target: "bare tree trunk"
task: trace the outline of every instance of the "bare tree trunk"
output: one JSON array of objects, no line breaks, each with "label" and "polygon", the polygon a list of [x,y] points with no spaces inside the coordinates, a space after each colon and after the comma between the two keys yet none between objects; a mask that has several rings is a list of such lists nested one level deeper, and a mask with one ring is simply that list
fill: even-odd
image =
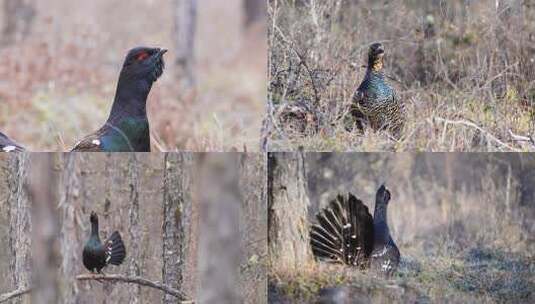
[{"label": "bare tree trunk", "polygon": [[33,230],[32,262],[34,271],[33,284],[32,303],[60,303],[60,293],[58,277],[58,265],[60,265],[61,258],[57,249],[59,237],[59,223],[56,210],[57,206],[57,175],[54,169],[54,157],[60,154],[38,153],[31,156],[29,192],[32,201],[33,223],[38,229]]},{"label": "bare tree trunk", "polygon": [[198,163],[200,176],[196,185],[199,196],[200,210],[200,220],[199,263],[200,283],[198,295],[199,303],[242,303],[238,289],[240,257],[240,246],[239,217],[241,201],[238,186],[239,175],[237,154],[207,154],[201,156]]},{"label": "bare tree trunk", "polygon": [[303,152],[301,150],[297,153],[293,152],[287,153],[270,153],[268,159],[268,240],[271,263],[273,267],[282,271],[290,271],[299,269],[306,265],[311,259],[311,254],[309,248],[309,235],[307,215],[309,200],[306,191],[306,181],[305,164]]},{"label": "bare tree trunk", "polygon": [[197,14],[197,0],[174,0],[175,18],[175,63],[178,69],[177,72],[177,76],[180,81],[180,87],[187,90],[193,88],[194,88],[196,80],[194,69],[194,56]]},{"label": "bare tree trunk", "polygon": [[[10,191],[7,200],[9,208],[9,246],[11,250],[11,258],[10,269],[14,289],[30,286],[31,266],[31,249],[32,245],[31,238],[32,225],[29,200],[24,189],[24,184],[28,173],[26,169],[28,154],[17,154],[10,157],[8,166],[9,170],[8,182]],[[30,303],[29,299],[20,298],[14,299],[12,303]]]},{"label": "bare tree trunk", "polygon": [[[128,174],[130,193],[130,201],[131,203],[129,211],[129,228],[130,244],[129,273],[133,276],[140,276],[142,265],[140,265],[142,260],[141,255],[141,231],[139,213],[139,195],[138,191],[139,187],[139,177],[137,158],[136,153],[129,153],[128,170]],[[141,287],[138,285],[134,285],[129,295],[129,303],[139,303],[141,296]]]},{"label": "bare tree trunk", "polygon": [[[163,228],[162,273],[163,283],[168,286],[181,290],[185,272],[187,249],[188,244],[187,239],[191,231],[191,197],[190,193],[191,187],[191,168],[192,160],[189,154],[181,153],[169,153],[165,155],[164,163],[165,165],[163,193],[164,191],[163,206]],[[176,298],[168,294],[164,294],[162,301],[166,304],[176,302]]]},{"label": "bare tree trunk", "polygon": [[30,33],[32,23],[36,14],[33,0],[4,0],[3,6],[4,22],[2,32],[2,43],[5,44],[13,43],[20,40],[25,37]]},{"label": "bare tree trunk", "polygon": [[267,17],[267,0],[243,0],[243,7],[245,15],[244,22],[244,26],[247,27],[251,26],[254,22],[265,22]]},{"label": "bare tree trunk", "polygon": [[63,303],[68,304],[79,303],[78,287],[78,283],[75,277],[78,269],[77,265],[81,265],[80,253],[74,245],[83,241],[78,237],[81,233],[78,221],[77,212],[81,208],[79,199],[77,200],[80,190],[80,183],[76,166],[76,154],[70,154],[63,154],[62,167],[59,184],[63,189],[58,188],[60,199],[58,211],[61,219],[61,229],[60,234],[61,250],[63,258],[61,265],[61,272],[63,280],[67,283],[62,290],[62,295]]},{"label": "bare tree trunk", "polygon": [[240,283],[241,296],[245,303],[265,303],[267,298],[267,212],[266,189],[266,159],[265,154],[261,153],[254,154],[249,152],[248,154],[241,154],[239,185],[242,199],[240,221],[241,248]]}]

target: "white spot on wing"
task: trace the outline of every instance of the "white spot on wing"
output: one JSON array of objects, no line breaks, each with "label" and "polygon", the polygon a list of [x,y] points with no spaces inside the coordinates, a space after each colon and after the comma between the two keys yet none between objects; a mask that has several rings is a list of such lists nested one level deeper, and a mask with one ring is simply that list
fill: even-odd
[{"label": "white spot on wing", "polygon": [[7,146],[6,146],[1,149],[5,152],[10,152],[16,150],[16,147],[11,145]]},{"label": "white spot on wing", "polygon": [[100,140],[96,139],[95,138],[92,142],[92,144],[97,145],[95,146],[100,146],[100,142],[101,144]]}]

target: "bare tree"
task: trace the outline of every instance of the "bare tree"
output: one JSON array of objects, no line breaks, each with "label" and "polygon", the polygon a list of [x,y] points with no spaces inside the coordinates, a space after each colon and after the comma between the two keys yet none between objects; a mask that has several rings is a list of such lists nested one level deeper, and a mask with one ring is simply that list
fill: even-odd
[{"label": "bare tree", "polygon": [[175,63],[178,68],[177,76],[181,83],[181,88],[186,89],[192,89],[195,85],[194,58],[195,40],[197,16],[197,0],[174,0],[175,19],[175,32],[174,36],[175,46]]},{"label": "bare tree", "polygon": [[270,257],[273,267],[288,270],[297,269],[307,264],[312,259],[308,243],[307,209],[309,205],[309,200],[306,191],[306,183],[305,162],[303,153],[301,149],[298,153],[270,153],[268,160],[268,223],[269,227],[268,238]]}]

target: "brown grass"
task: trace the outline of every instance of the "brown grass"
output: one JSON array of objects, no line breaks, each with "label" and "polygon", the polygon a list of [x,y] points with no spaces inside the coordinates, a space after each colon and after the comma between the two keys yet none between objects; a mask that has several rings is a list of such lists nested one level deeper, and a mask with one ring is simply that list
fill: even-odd
[{"label": "brown grass", "polygon": [[[535,143],[515,141],[511,135],[533,136],[535,129],[535,36],[531,34],[535,29],[535,12],[526,1],[512,9],[495,8],[495,1],[472,2],[463,7],[462,1],[435,2],[425,1],[360,1],[356,5],[349,1],[306,1],[272,0],[269,7],[269,92],[271,132],[269,136],[271,150],[292,150],[301,145],[307,150],[366,151],[526,151],[535,149]],[[345,129],[348,123],[347,109],[353,93],[365,73],[367,47],[377,40],[385,45],[387,54],[386,71],[408,109],[406,126],[402,140],[395,141],[382,132],[367,131],[363,134]]]}]

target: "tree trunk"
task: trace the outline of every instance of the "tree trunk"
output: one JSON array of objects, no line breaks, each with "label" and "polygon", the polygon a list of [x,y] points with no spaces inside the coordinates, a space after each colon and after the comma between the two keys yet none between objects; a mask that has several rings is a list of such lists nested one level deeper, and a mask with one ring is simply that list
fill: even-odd
[{"label": "tree trunk", "polygon": [[[139,192],[138,194],[139,185],[137,157],[137,153],[132,153],[129,155],[128,166],[128,179],[130,191],[130,202],[131,202],[129,210],[129,231],[131,243],[130,242],[129,274],[132,276],[140,276],[142,267],[141,249],[140,245],[141,241],[141,233],[139,210]],[[129,298],[129,303],[133,303],[136,304],[140,302],[141,292],[141,288],[138,284],[132,287]]]},{"label": "tree trunk", "polygon": [[78,284],[75,278],[78,266],[82,263],[80,252],[74,245],[83,241],[79,237],[82,232],[78,224],[76,211],[82,207],[79,200],[77,198],[80,192],[80,183],[76,166],[76,154],[70,154],[65,154],[61,162],[62,166],[62,170],[59,184],[65,188],[62,192],[58,186],[58,192],[60,199],[58,211],[61,222],[60,240],[61,244],[61,251],[63,255],[63,259],[61,265],[61,273],[63,278],[67,284],[62,290],[62,295],[63,303],[68,304],[78,303]]},{"label": "tree trunk", "polygon": [[268,225],[269,229],[268,240],[271,264],[275,271],[292,271],[303,268],[311,259],[311,254],[309,248],[309,232],[307,216],[309,201],[306,191],[306,181],[305,164],[303,151],[296,153],[269,153],[268,164]]},{"label": "tree trunk", "polygon": [[[163,259],[162,271],[163,283],[168,286],[181,290],[183,289],[183,275],[186,271],[186,259],[189,243],[187,240],[190,235],[192,219],[191,206],[192,201],[190,193],[191,187],[191,170],[192,160],[189,154],[179,153],[167,153],[164,160],[165,166],[164,178],[163,219],[162,231],[163,238],[162,261]],[[176,302],[176,298],[170,295],[165,294],[162,301],[166,304]]]},{"label": "tree trunk", "polygon": [[199,264],[200,284],[198,303],[242,303],[238,289],[240,257],[240,244],[239,219],[241,200],[238,186],[239,174],[237,166],[238,162],[237,154],[205,154],[198,159],[199,172],[200,176],[196,185],[199,198],[200,208]]},{"label": "tree trunk", "polygon": [[9,44],[14,43],[25,37],[30,33],[32,24],[36,13],[35,10],[35,6],[32,0],[4,0],[3,6],[4,22],[2,32],[2,44]]},{"label": "tree trunk", "polygon": [[[13,290],[21,287],[30,286],[31,274],[31,253],[32,243],[31,236],[32,226],[30,208],[30,204],[26,193],[24,190],[24,185],[27,175],[26,165],[28,160],[28,154],[9,155],[8,164],[8,186],[9,194],[7,198],[7,203],[9,210],[9,247],[11,251],[11,259],[10,268]],[[14,299],[12,303],[30,303],[29,297],[23,298]]]},{"label": "tree trunk", "polygon": [[195,40],[197,16],[197,0],[174,0],[175,18],[175,49],[174,51],[176,55],[175,60],[175,64],[177,67],[177,76],[180,81],[180,88],[186,90],[192,89],[195,85],[194,58]]},{"label": "tree trunk", "polygon": [[264,154],[260,153],[241,154],[239,184],[239,188],[241,195],[240,234],[241,244],[240,286],[241,296],[245,303],[265,303],[267,296],[267,215],[266,186],[266,158]]},{"label": "tree trunk", "polygon": [[54,169],[54,158],[60,154],[38,153],[31,155],[29,194],[32,201],[33,225],[38,228],[33,231],[34,241],[32,245],[33,284],[32,299],[32,303],[60,303],[60,285],[58,273],[58,267],[61,263],[61,256],[57,249],[59,240],[60,226],[57,211],[56,213],[57,203],[57,175]]},{"label": "tree trunk", "polygon": [[267,0],[243,0],[244,18],[244,27],[248,27],[257,22],[265,22],[267,18]]}]

